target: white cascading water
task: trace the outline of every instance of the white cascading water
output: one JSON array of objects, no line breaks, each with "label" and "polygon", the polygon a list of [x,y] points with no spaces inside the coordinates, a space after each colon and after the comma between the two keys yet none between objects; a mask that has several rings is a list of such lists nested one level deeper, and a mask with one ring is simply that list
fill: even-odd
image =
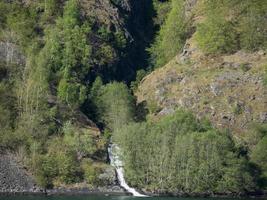
[{"label": "white cascading water", "polygon": [[118,179],[120,184],[123,188],[134,196],[139,197],[148,197],[145,195],[141,194],[135,190],[136,189],[130,187],[126,182],[124,177],[123,166],[122,162],[119,155],[120,151],[119,147],[115,144],[110,144],[108,148],[108,152],[111,165],[116,169]]}]

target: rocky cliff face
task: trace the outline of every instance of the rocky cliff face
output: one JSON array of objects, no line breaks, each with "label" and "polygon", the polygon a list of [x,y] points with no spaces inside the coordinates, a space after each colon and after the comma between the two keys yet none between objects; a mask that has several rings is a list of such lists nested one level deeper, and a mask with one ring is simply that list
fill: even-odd
[{"label": "rocky cliff face", "polygon": [[21,166],[17,163],[14,157],[10,154],[1,153],[0,156],[0,193],[7,193],[5,192],[11,193],[9,192],[16,193],[40,193],[44,191],[36,185],[36,183],[31,175]]},{"label": "rocky cliff face", "polygon": [[185,46],[183,53],[179,55],[168,64],[162,68],[158,69],[143,79],[136,94],[140,103],[144,101],[149,105],[157,105],[155,115],[159,116],[172,113],[175,109],[180,108],[191,110],[200,118],[208,118],[217,127],[223,129],[231,129],[236,133],[241,134],[246,131],[252,122],[267,123],[267,91],[263,83],[264,68],[267,62],[267,57],[265,52],[261,51],[253,53],[239,52],[232,55],[212,57],[204,55],[197,47],[192,40],[189,40]]},{"label": "rocky cliff face", "polygon": [[[130,3],[128,0],[121,1],[116,4],[112,3],[112,1],[108,0],[89,0],[91,1],[85,0],[81,0],[80,3],[82,8],[83,14],[84,15],[90,18],[92,18],[96,19],[98,23],[104,25],[108,26],[111,31],[125,31],[125,22],[123,17],[122,16],[123,14],[128,12],[131,10]],[[121,10],[118,9],[121,8]]]},{"label": "rocky cliff face", "polygon": [[0,41],[0,62],[7,64],[11,64],[24,65],[25,63],[25,57],[21,52],[18,46],[8,41]]}]

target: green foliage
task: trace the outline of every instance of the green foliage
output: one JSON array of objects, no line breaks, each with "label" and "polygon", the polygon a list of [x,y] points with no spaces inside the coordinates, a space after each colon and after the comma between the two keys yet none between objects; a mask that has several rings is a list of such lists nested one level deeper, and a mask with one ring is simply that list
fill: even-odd
[{"label": "green foliage", "polygon": [[84,173],[84,177],[87,183],[93,185],[97,184],[98,181],[97,172],[94,166],[93,167],[93,162],[89,160],[84,160],[82,164],[82,168]]},{"label": "green foliage", "polygon": [[98,105],[101,119],[109,129],[114,130],[115,130],[124,125],[132,121],[133,121],[134,115],[134,99],[126,85],[122,83],[115,82],[107,84],[103,87],[102,87],[99,99]]},{"label": "green foliage", "polygon": [[[134,74],[133,68],[127,65],[145,66],[139,62],[147,57],[140,51],[150,42],[149,35],[154,27],[150,24],[153,10],[148,3],[144,3],[147,13],[136,18],[132,15],[129,20],[130,28],[134,43],[128,43],[126,34],[123,29],[114,31],[109,27],[81,12],[80,1],[76,0],[61,1],[48,0],[44,1],[27,1],[26,5],[18,1],[0,1],[0,40],[16,43],[23,51],[26,58],[26,66],[0,66],[0,148],[17,149],[23,149],[22,159],[35,175],[40,185],[50,187],[84,181],[91,185],[105,185],[100,176],[108,167],[102,162],[95,162],[100,156],[102,161],[106,154],[106,143],[112,134],[123,151],[127,179],[134,186],[160,192],[169,191],[223,193],[249,191],[254,188],[254,181],[251,176],[247,159],[239,155],[230,137],[215,130],[208,123],[196,120],[192,115],[181,111],[156,122],[132,123],[135,119],[135,104],[133,96],[125,84],[115,82],[105,85],[97,75],[103,76],[105,81],[118,78],[123,80],[127,79],[119,75],[129,71]],[[197,37],[199,45],[207,53],[227,53],[235,51],[240,48],[253,51],[266,48],[266,2],[261,0],[246,1],[234,0],[206,0],[204,6],[204,22],[197,27]],[[153,23],[161,28],[155,42],[149,50],[156,66],[164,65],[181,50],[191,30],[191,20],[185,18],[185,0],[162,1],[153,0],[157,15]],[[255,127],[247,141],[249,156],[254,170],[259,170],[260,186],[266,189],[266,126]],[[96,136],[89,130],[79,124],[74,113],[82,107],[83,111],[106,129],[105,136]],[[134,91],[146,73],[143,69],[136,72],[136,79],[131,86]],[[155,101],[149,101],[147,107],[151,113],[156,113],[159,108]],[[237,106],[233,111],[240,115],[240,110]],[[145,112],[141,112],[139,119],[144,119]],[[87,87],[92,84],[89,96]],[[113,0],[114,5],[123,2]],[[83,108],[88,106],[92,114]]]},{"label": "green foliage", "polygon": [[260,182],[260,186],[266,189],[267,187],[267,135],[261,139],[252,151],[251,156],[251,161],[255,163],[261,170],[261,178],[259,182]]},{"label": "green foliage", "polygon": [[242,114],[243,110],[241,106],[241,105],[238,104],[234,106],[233,110],[234,114],[238,115]]},{"label": "green foliage", "polygon": [[76,107],[77,107],[85,101],[87,92],[86,91],[86,87],[78,83],[77,83],[70,81],[66,81],[65,79],[61,79],[61,80],[58,87],[58,95],[59,99],[71,106]]},{"label": "green foliage", "polygon": [[253,124],[251,128],[247,134],[245,139],[248,145],[248,147],[250,154],[250,161],[260,169],[258,170],[260,170],[258,183],[261,188],[267,188],[267,173],[266,156],[267,148],[266,150],[267,144],[267,124]]},{"label": "green foliage", "polygon": [[100,120],[101,112],[98,111],[98,109],[101,104],[100,99],[100,95],[103,84],[101,77],[97,76],[90,89],[89,98],[91,106],[89,107],[91,108],[90,113],[91,117],[97,121],[99,121]]},{"label": "green foliage", "polygon": [[99,178],[99,177],[101,173],[103,173],[104,170],[107,166],[105,164],[101,163],[94,163],[93,161],[86,159],[82,161],[82,169],[84,174],[84,178],[88,184],[95,186],[101,186],[105,183],[102,182],[104,181]]},{"label": "green foliage", "polygon": [[167,16],[170,11],[171,7],[171,1],[169,1],[153,0],[153,5],[156,11],[156,16],[154,20],[154,23],[157,25],[161,26],[164,22],[165,21]]},{"label": "green foliage", "polygon": [[251,124],[248,132],[245,136],[245,141],[247,144],[249,149],[253,149],[263,137],[267,135],[267,126],[266,124],[262,124],[254,123],[252,124]]},{"label": "green foliage", "polygon": [[267,4],[265,1],[256,0],[254,1],[238,1],[240,0],[232,1],[227,0],[217,1],[218,0],[213,1],[204,1],[203,12],[205,16],[205,21],[197,26],[197,41],[199,45],[204,51],[205,53],[214,54],[227,53],[231,53],[241,48],[246,50],[253,51],[266,48],[266,37],[267,26],[265,16],[266,16]]},{"label": "green foliage", "polygon": [[36,155],[35,161],[35,165],[33,165],[37,177],[40,183],[45,186],[51,186],[60,184],[65,183],[71,183],[79,181],[80,176],[78,176],[78,172],[80,171],[76,156],[73,151],[72,151],[62,142],[61,138],[54,138],[50,143],[48,149],[48,153],[44,155]]},{"label": "green foliage", "polygon": [[113,49],[110,45],[104,44],[98,49],[96,56],[95,54],[97,61],[98,59],[98,64],[102,65],[106,65],[113,62],[114,61],[116,57],[116,53],[114,49],[114,47]]},{"label": "green foliage", "polygon": [[197,30],[196,38],[199,45],[206,53],[214,54],[215,53],[230,53],[234,51],[238,48],[237,39],[237,35],[236,31],[235,31],[232,23],[224,20],[223,18],[212,16],[207,19],[204,23],[198,25]]},{"label": "green foliage", "polygon": [[185,42],[188,32],[188,30],[190,22],[185,19],[184,8],[184,1],[182,0],[172,0],[172,6],[170,11],[167,17],[165,22],[162,26],[158,35],[156,38],[155,42],[149,50],[156,67],[162,66],[172,59],[182,48]]},{"label": "green foliage", "polygon": [[263,83],[266,88],[267,86],[267,64],[266,64],[263,76]]},{"label": "green foliage", "polygon": [[56,1],[57,0],[45,0],[44,3],[44,11],[45,15],[50,16],[56,13],[57,11],[58,5]]},{"label": "green foliage", "polygon": [[255,1],[246,1],[243,5],[241,4],[243,14],[241,14],[240,19],[238,26],[240,30],[240,42],[241,48],[253,51],[261,49],[266,49],[267,47],[267,27],[266,15],[267,11],[267,5],[266,1],[263,1],[257,0]]},{"label": "green foliage", "polygon": [[66,122],[63,128],[64,136],[63,142],[71,149],[79,154],[80,158],[82,155],[82,157],[86,156],[91,155],[96,151],[96,146],[93,139],[92,134],[90,134],[90,131],[76,127],[75,127],[70,121]]},{"label": "green foliage", "polygon": [[117,48],[122,49],[126,48],[127,43],[127,39],[125,37],[124,33],[120,31],[119,31],[115,33],[115,39]]},{"label": "green foliage", "polygon": [[165,117],[157,122],[152,122],[131,124],[114,133],[115,141],[122,147],[127,179],[132,185],[149,190],[161,192],[192,192],[225,193],[232,192],[236,193],[253,190],[254,184],[252,177],[249,172],[245,158],[239,158],[233,142],[230,137],[213,129],[209,124],[200,122],[191,114],[181,111],[177,111],[174,115]]},{"label": "green foliage", "polygon": [[85,101],[87,92],[86,89],[86,85],[83,81],[88,73],[91,66],[90,61],[91,47],[88,41],[88,34],[91,32],[89,24],[85,23],[81,25],[79,7],[76,0],[71,0],[66,3],[64,10],[63,17],[58,18],[56,26],[54,28],[46,30],[46,44],[41,53],[45,55],[47,60],[45,62],[51,74],[51,81],[58,83],[58,96],[61,101],[67,103],[71,107],[77,108]]},{"label": "green foliage", "polygon": [[147,105],[146,106],[149,112],[149,113],[154,114],[155,114],[160,111],[160,108],[158,104],[155,100],[149,100],[148,102],[147,100]]},{"label": "green foliage", "polygon": [[[22,46],[23,47],[27,47],[29,42],[33,39],[36,34],[34,29],[36,28],[36,24],[37,16],[36,10],[29,8],[22,7],[22,6],[14,2],[8,5],[5,5],[6,9],[4,13],[7,13],[5,17],[7,18],[5,19],[6,27],[12,32],[16,34],[12,34],[13,38],[9,38],[10,36],[11,35],[6,36],[14,42]],[[3,2],[2,5],[4,5]],[[4,21],[3,18],[2,21]]]},{"label": "green foliage", "polygon": [[[7,4],[3,2],[0,2],[0,13],[2,13],[0,17],[0,27],[1,29],[5,27],[6,21],[6,14],[5,14],[8,8]],[[1,31],[0,33],[1,35]]]},{"label": "green foliage", "polygon": [[146,75],[148,73],[143,69],[139,70],[136,72],[136,77],[135,81],[132,81],[131,84],[131,89],[134,91],[136,91],[138,87],[139,84]]}]

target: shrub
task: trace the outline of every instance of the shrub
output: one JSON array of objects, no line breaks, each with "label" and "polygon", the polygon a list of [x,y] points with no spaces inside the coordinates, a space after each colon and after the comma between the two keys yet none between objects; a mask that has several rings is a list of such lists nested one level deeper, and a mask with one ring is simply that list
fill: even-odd
[{"label": "shrub", "polygon": [[241,48],[246,50],[253,51],[266,48],[267,46],[266,40],[267,36],[266,32],[267,30],[266,13],[267,5],[266,1],[256,0],[255,1],[223,0],[219,1],[216,0],[212,1],[202,1],[203,6],[201,7],[203,14],[205,17],[205,21],[197,26],[197,41],[200,47],[207,53],[214,54],[227,53],[231,53]]},{"label": "shrub", "polygon": [[71,149],[76,152],[80,158],[85,156],[92,155],[96,150],[96,146],[94,143],[92,132],[91,134],[89,130],[88,130],[80,128],[76,126],[69,121],[65,123],[63,128],[64,136],[64,140],[63,138],[64,143],[68,146],[69,149]]},{"label": "shrub", "polygon": [[61,138],[55,138],[50,141],[48,148],[48,153],[44,155],[40,155],[39,157],[35,158],[36,162],[36,166],[35,172],[36,176],[41,184],[43,185],[52,187],[54,185],[67,184],[79,181],[80,178],[79,173],[79,164],[76,157],[75,152],[72,151],[63,143]]},{"label": "shrub", "polygon": [[256,1],[248,1],[244,3],[242,2],[243,3],[239,6],[243,9],[239,20],[238,27],[240,30],[240,42],[241,48],[251,51],[253,51],[261,49],[266,49],[267,47],[267,30],[267,26],[266,15],[267,5],[266,1],[254,0]]},{"label": "shrub", "polygon": [[131,89],[134,91],[136,91],[138,87],[138,86],[142,79],[146,76],[147,72],[143,69],[139,70],[138,70],[136,74],[136,78],[134,82],[133,80],[131,83]]},{"label": "shrub", "polygon": [[100,174],[103,173],[103,172],[106,167],[107,166],[102,163],[94,163],[90,160],[88,159],[84,159],[82,163],[82,167],[84,175],[84,178],[88,184],[95,186],[100,186],[104,184],[103,180],[100,179]]},{"label": "shrub", "polygon": [[215,17],[209,17],[205,22],[198,25],[197,28],[196,39],[200,48],[204,50],[204,52],[209,53],[207,54],[226,53],[231,53],[237,50],[238,48],[237,37],[236,30],[235,30],[233,25],[230,21],[226,21],[226,20],[217,16],[213,16]]}]

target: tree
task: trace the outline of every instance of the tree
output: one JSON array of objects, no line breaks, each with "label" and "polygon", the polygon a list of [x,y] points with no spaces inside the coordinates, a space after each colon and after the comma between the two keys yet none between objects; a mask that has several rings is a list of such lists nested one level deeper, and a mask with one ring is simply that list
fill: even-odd
[{"label": "tree", "polygon": [[254,188],[254,181],[250,173],[246,158],[239,157],[233,141],[227,134],[219,132],[206,123],[199,121],[190,113],[181,110],[170,116],[167,116],[155,122],[133,123],[116,130],[114,133],[115,142],[119,144],[122,150],[124,164],[124,168],[126,172],[127,181],[134,186],[163,193],[168,192],[210,193],[218,192],[223,193],[232,192],[237,193],[247,191],[252,191]]},{"label": "tree", "polygon": [[64,136],[63,142],[71,149],[77,153],[78,160],[82,159],[85,156],[92,155],[96,150],[96,146],[94,143],[92,133],[91,134],[88,130],[77,127],[69,121],[67,122],[66,122],[63,128]]},{"label": "tree", "polygon": [[101,113],[101,118],[108,128],[112,130],[115,130],[124,125],[129,123],[133,121],[134,115],[134,102],[133,97],[125,84],[116,82],[114,82],[106,85],[102,88],[100,96],[99,110]]},{"label": "tree", "polygon": [[251,161],[255,163],[256,165],[260,167],[261,172],[261,176],[259,181],[261,187],[266,189],[267,187],[267,135],[261,139],[252,151],[251,156]]},{"label": "tree", "polygon": [[208,0],[202,2],[202,11],[205,17],[205,21],[197,26],[196,38],[199,45],[204,51],[206,53],[212,54],[231,53],[241,48],[246,50],[253,51],[266,48],[266,19],[265,19],[267,7],[266,1],[254,0],[256,1],[224,0],[219,1],[217,0]]},{"label": "tree", "polygon": [[187,36],[189,24],[190,22],[185,18],[184,7],[184,1],[182,0],[172,0],[171,9],[167,17],[165,22],[162,26],[158,35],[156,38],[155,42],[149,50],[153,59],[155,63],[154,63],[156,67],[159,67],[165,64],[169,61],[177,54],[178,54],[184,45]]},{"label": "tree", "polygon": [[73,108],[77,108],[84,102],[87,97],[87,83],[85,83],[85,78],[88,74],[91,66],[90,62],[91,48],[88,39],[88,35],[90,32],[90,25],[86,23],[81,24],[80,13],[78,2],[75,0],[69,0],[64,7],[63,17],[59,17],[55,27],[46,30],[46,44],[42,51],[42,52],[47,58],[46,64],[50,70],[50,81],[57,87],[59,99]]}]

